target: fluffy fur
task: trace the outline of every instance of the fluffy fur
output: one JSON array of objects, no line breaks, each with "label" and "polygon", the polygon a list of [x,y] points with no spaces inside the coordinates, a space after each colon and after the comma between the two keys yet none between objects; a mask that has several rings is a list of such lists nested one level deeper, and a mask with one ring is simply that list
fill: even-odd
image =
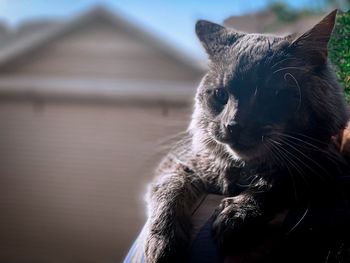
[{"label": "fluffy fur", "polygon": [[342,88],[337,82],[327,58],[327,46],[334,24],[336,12],[335,10],[306,33],[298,37],[293,35],[285,37],[244,33],[205,21],[197,21],[196,32],[210,59],[210,67],[200,84],[196,93],[194,110],[187,136],[174,146],[158,167],[155,180],[151,185],[147,196],[149,216],[147,223],[147,234],[145,253],[147,262],[183,262],[186,258],[189,235],[191,229],[190,218],[194,206],[203,193],[215,193],[227,196],[213,215],[212,236],[224,253],[228,253],[242,232],[260,226],[272,218],[275,213],[296,204],[306,204],[312,202],[325,202],[324,191],[329,193],[335,178],[343,173],[344,163],[341,157],[334,148],[331,137],[345,127],[348,119]]}]

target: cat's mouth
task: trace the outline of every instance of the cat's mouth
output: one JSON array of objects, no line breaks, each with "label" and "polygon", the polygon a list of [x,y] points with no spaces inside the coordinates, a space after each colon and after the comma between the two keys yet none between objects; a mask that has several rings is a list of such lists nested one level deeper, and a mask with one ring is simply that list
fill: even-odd
[{"label": "cat's mouth", "polygon": [[251,130],[246,129],[242,131],[234,136],[230,136],[230,135],[218,132],[215,133],[215,140],[221,144],[224,144],[229,152],[234,154],[238,158],[242,160],[246,160],[247,161],[253,158],[261,157],[267,154],[266,147],[264,143],[264,136],[265,136],[263,132],[257,131],[257,129]]}]

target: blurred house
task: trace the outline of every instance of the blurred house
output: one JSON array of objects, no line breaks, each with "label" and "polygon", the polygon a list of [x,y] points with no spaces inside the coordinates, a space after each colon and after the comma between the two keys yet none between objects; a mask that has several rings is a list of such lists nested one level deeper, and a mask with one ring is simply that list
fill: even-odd
[{"label": "blurred house", "polygon": [[68,22],[51,21],[33,22],[22,27],[16,32],[10,32],[4,27],[0,28],[0,203],[0,262],[120,262],[145,221],[145,210],[143,200],[144,186],[152,177],[152,172],[164,151],[162,140],[186,129],[189,119],[194,92],[203,72],[196,62],[124,18],[99,7]]}]

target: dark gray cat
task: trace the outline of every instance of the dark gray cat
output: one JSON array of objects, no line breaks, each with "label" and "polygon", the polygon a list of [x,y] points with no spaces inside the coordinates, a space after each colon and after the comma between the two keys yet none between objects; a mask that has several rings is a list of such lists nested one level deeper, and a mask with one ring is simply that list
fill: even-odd
[{"label": "dark gray cat", "polygon": [[[196,32],[210,59],[210,67],[200,84],[195,99],[195,107],[187,137],[177,144],[161,163],[156,172],[157,176],[148,193],[148,206],[149,216],[146,226],[147,235],[145,253],[147,262],[182,262],[186,260],[191,227],[190,222],[191,212],[199,197],[204,193],[213,193],[226,195],[213,217],[212,232],[215,241],[224,253],[228,253],[242,233],[268,221],[280,210],[299,204],[303,205],[311,202],[325,202],[324,191],[330,192],[334,179],[342,173],[342,159],[333,146],[331,137],[339,133],[346,125],[348,118],[342,87],[338,84],[327,58],[327,47],[335,22],[336,11],[333,11],[306,33],[298,37],[292,35],[285,37],[279,37],[268,35],[242,33],[207,21],[199,21],[196,25]],[[242,183],[249,185],[242,188]]]}]

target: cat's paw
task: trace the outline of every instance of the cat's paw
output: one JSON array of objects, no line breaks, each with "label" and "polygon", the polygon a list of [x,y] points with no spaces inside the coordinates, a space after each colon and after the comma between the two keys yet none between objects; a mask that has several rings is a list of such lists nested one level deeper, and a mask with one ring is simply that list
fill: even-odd
[{"label": "cat's paw", "polygon": [[255,228],[261,217],[261,213],[258,205],[253,199],[243,196],[236,196],[223,199],[212,217],[212,237],[219,247],[223,252],[228,251],[234,246],[238,245],[248,238],[253,234]]},{"label": "cat's paw", "polygon": [[187,262],[187,247],[184,242],[177,241],[166,236],[153,235],[149,235],[146,241],[145,246],[145,258],[147,263],[164,263]]}]

